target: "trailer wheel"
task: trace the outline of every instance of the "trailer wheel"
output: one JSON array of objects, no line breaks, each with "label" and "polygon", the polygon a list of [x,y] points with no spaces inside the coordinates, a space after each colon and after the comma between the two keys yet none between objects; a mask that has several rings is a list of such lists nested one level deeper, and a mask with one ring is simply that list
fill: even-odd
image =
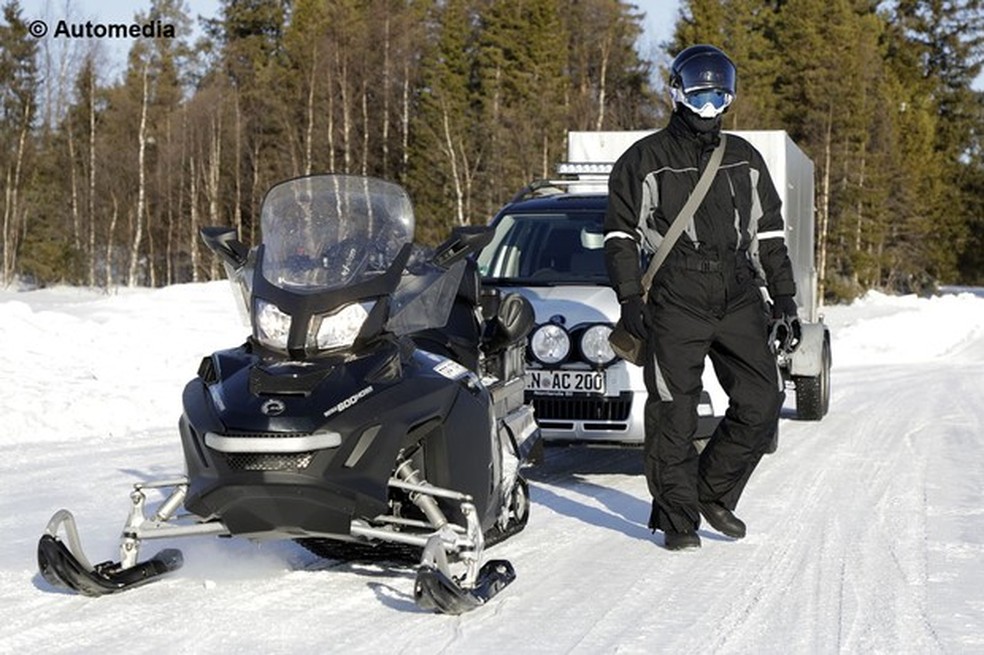
[{"label": "trailer wheel", "polygon": [[830,396],[830,379],[831,355],[829,341],[824,340],[822,354],[823,363],[819,376],[793,376],[795,388],[797,417],[801,420],[821,420],[829,410]]}]

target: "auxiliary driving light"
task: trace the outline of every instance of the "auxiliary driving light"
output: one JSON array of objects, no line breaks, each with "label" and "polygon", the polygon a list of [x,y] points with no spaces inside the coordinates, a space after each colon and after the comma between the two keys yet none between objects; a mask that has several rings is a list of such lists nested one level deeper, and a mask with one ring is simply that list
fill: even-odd
[{"label": "auxiliary driving light", "polygon": [[615,359],[616,355],[609,342],[609,336],[612,331],[611,326],[598,324],[591,327],[584,331],[580,341],[580,346],[581,352],[585,359],[593,364],[600,365],[606,364]]},{"label": "auxiliary driving light", "polygon": [[551,323],[540,326],[532,335],[530,344],[533,356],[543,364],[555,364],[564,360],[569,355],[571,343],[569,335],[561,326]]}]

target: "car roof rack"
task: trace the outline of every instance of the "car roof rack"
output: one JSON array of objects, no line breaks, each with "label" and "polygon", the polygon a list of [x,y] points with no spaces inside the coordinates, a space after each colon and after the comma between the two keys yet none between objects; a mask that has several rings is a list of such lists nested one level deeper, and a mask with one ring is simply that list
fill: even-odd
[{"label": "car roof rack", "polygon": [[509,202],[516,202],[529,199],[563,194],[582,193],[606,193],[608,179],[613,163],[593,163],[561,162],[557,167],[558,174],[566,177],[551,179],[544,179],[533,181],[517,193]]}]

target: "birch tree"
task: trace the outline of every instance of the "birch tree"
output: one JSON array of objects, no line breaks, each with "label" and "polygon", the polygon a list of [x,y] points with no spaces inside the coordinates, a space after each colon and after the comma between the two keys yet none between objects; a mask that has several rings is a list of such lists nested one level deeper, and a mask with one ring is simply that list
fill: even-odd
[{"label": "birch tree", "polygon": [[7,285],[12,281],[16,270],[19,245],[24,229],[25,213],[21,200],[23,176],[29,143],[29,136],[36,112],[35,100],[38,88],[37,69],[37,42],[29,33],[17,0],[9,0],[2,7],[4,24],[0,25],[0,182],[3,186],[3,210],[0,237],[2,241],[2,261],[0,265],[0,283]]}]

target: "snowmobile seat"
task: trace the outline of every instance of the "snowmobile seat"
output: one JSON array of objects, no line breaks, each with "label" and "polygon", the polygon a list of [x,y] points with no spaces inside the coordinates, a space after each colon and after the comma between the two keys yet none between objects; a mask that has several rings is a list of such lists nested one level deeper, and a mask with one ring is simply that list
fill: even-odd
[{"label": "snowmobile seat", "polygon": [[523,296],[517,293],[510,293],[502,297],[497,289],[483,292],[483,316],[487,312],[491,315],[486,321],[482,344],[484,354],[483,373],[504,381],[522,377],[525,369],[525,354],[526,338],[535,324],[535,315],[531,303]]},{"label": "snowmobile seat", "polygon": [[483,339],[483,349],[486,355],[492,355],[524,340],[534,326],[535,316],[531,303],[523,296],[517,293],[509,293],[495,301],[495,310],[491,317],[487,319],[485,333]]}]

